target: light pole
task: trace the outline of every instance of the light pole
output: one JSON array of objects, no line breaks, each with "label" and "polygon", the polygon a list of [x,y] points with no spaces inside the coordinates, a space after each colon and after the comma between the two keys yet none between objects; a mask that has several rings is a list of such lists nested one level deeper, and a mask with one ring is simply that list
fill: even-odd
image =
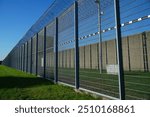
[{"label": "light pole", "polygon": [[99,39],[99,69],[101,74],[102,72],[103,67],[102,54],[102,41],[101,28],[101,16],[103,13],[102,11],[101,13],[100,0],[95,0],[96,5],[97,3],[98,9],[98,25]]}]

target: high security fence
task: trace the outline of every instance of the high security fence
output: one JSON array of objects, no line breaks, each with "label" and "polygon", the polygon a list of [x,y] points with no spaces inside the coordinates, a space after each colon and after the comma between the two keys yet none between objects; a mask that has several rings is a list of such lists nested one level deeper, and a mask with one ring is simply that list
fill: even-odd
[{"label": "high security fence", "polygon": [[77,89],[83,90],[113,99],[150,99],[150,0],[80,0],[76,1],[72,0],[55,0],[54,2],[44,14],[31,28],[22,39],[4,60],[3,64],[23,71],[29,73],[37,75],[55,82],[62,83],[73,87]]}]

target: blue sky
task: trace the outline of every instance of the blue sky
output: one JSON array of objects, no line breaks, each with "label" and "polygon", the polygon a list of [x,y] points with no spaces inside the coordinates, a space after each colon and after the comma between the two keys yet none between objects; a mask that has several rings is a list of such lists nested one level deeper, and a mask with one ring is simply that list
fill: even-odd
[{"label": "blue sky", "polygon": [[[5,57],[18,42],[38,19],[50,5],[54,0],[0,0],[0,60],[3,60]],[[123,23],[145,16],[150,15],[150,4],[149,0],[136,0],[136,2],[128,0],[121,0],[121,23]],[[85,18],[84,20],[79,21],[79,37],[88,36],[86,35],[94,33],[98,31],[97,22],[98,24],[97,18],[98,20],[97,13],[97,6],[93,0],[93,4],[89,7],[93,7],[87,11],[86,6],[87,5],[92,4],[90,0],[87,2],[89,3],[85,5],[81,7],[80,6],[79,12],[81,12],[79,16],[79,19]],[[146,31],[149,31],[150,27],[150,24],[149,19],[137,23],[126,26],[122,28],[122,36],[131,35],[139,33]],[[107,8],[103,9],[102,9],[104,13],[102,16],[102,21],[101,25],[102,29],[107,29],[113,26],[115,26],[114,15],[114,6],[112,3],[107,10]],[[68,28],[59,34],[61,40],[64,41],[67,39],[73,39],[73,28],[71,29]],[[80,41],[80,46],[98,42],[98,35],[85,39]],[[115,30],[113,30],[102,34],[103,41],[113,39],[115,38]],[[94,9],[95,14],[89,18],[86,18],[91,12],[92,14]],[[70,48],[74,47],[73,43],[63,48]],[[65,20],[63,24],[66,25],[68,24],[68,20],[69,19]],[[63,7],[63,5],[67,3],[65,2],[61,2],[61,6]],[[71,17],[68,17],[71,22],[72,19],[72,15],[69,16]],[[72,0],[67,0],[70,1]]]},{"label": "blue sky", "polygon": [[25,34],[28,30],[38,19],[44,12],[49,6],[53,1],[54,0],[0,0],[0,60],[3,60],[11,50]]}]

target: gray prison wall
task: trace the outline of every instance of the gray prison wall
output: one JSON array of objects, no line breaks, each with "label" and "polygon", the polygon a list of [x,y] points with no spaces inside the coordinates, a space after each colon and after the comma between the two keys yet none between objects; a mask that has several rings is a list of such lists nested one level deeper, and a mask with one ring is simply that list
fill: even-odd
[{"label": "gray prison wall", "polygon": [[[14,50],[11,56],[11,61],[15,60],[15,52]],[[15,62],[11,62],[11,67],[15,68]]]},{"label": "gray prison wall", "polygon": [[122,40],[122,50],[123,58],[123,62],[124,70],[126,71],[130,71],[131,70],[130,65],[130,57],[129,59],[130,55],[129,44],[129,38],[128,37],[124,37]]},{"label": "gray prison wall", "polygon": [[57,67],[62,68],[63,68],[62,61],[62,51],[59,51],[58,54],[59,62],[59,66]]},{"label": "gray prison wall", "polygon": [[66,50],[60,51],[58,53],[58,59],[59,57],[58,63],[58,67],[61,68],[74,68],[74,49],[70,49]]},{"label": "gray prison wall", "polygon": [[[122,41],[123,57],[123,62],[124,70],[127,71],[144,71],[143,48],[142,38],[142,34],[135,34],[137,35],[126,36],[128,37],[123,37]],[[80,67],[82,69],[99,69],[99,43],[95,43],[97,44],[92,44],[85,46],[83,46],[79,47]],[[113,40],[104,41],[102,44],[102,59],[103,70],[106,70],[106,66],[112,64],[117,64],[116,46],[116,42],[114,38]],[[59,60],[58,62],[59,68],[74,68],[74,49],[66,49],[68,50],[63,50],[58,52],[58,56]],[[20,64],[22,64],[22,68],[24,72],[25,71],[29,72],[30,66],[30,55],[31,43],[29,40],[28,45],[28,56],[26,55],[27,53],[27,43],[26,43],[19,49],[22,49],[22,57],[20,57]],[[52,45],[49,47],[52,47],[51,50],[47,50],[47,54],[46,57],[47,63],[46,61],[47,68],[46,73],[49,78],[51,73],[52,75],[54,71],[54,56],[53,49]],[[42,57],[43,59],[43,46],[41,46],[43,42],[43,35],[41,35],[40,37],[39,35],[39,40],[38,59],[39,59],[38,64],[38,74],[42,76],[43,76]],[[36,41],[36,36],[34,36],[33,40],[32,59],[32,71],[35,75],[36,59],[36,45],[35,47]],[[147,44],[147,56],[148,60],[147,63],[149,67],[150,65],[150,36],[150,32],[146,32]],[[17,50],[10,56],[13,56],[9,58],[15,58],[15,55],[19,53]],[[17,68],[19,68],[14,64],[16,63],[12,63],[11,66]],[[49,43],[53,43],[53,41],[49,41],[47,47],[48,48]],[[26,67],[26,62],[28,62],[28,68],[26,71],[27,65]],[[150,70],[150,67],[147,68]],[[53,74],[51,77],[52,77],[53,80]],[[49,70],[51,71],[49,74]]]},{"label": "gray prison wall", "polygon": [[[99,43],[95,43],[97,44],[86,45],[88,46],[83,46],[79,48],[80,52],[80,68],[91,69],[98,69],[99,67]],[[116,64],[117,60],[116,53],[116,45],[115,40],[111,40],[109,41],[104,41],[102,44],[102,59],[103,69],[106,70],[106,65],[109,64]]]},{"label": "gray prison wall", "polygon": [[17,61],[16,65],[16,69],[19,69],[19,56],[18,58],[19,54],[19,50],[17,46],[16,53],[16,59]]},{"label": "gray prison wall", "polygon": [[[123,37],[122,41],[123,59],[123,66],[125,71],[144,71],[143,48],[142,38],[142,34],[136,34],[138,35],[133,35],[125,37]],[[80,68],[89,69],[98,69],[99,67],[99,43],[95,44],[93,44],[85,46],[83,46],[79,48],[80,52]],[[106,66],[112,64],[117,64],[117,60],[116,45],[116,41],[114,38],[113,40],[105,41],[102,44],[102,58],[103,70],[106,70]],[[147,37],[147,53],[148,59],[147,63],[149,67],[150,65],[150,37],[149,39],[150,32],[148,32],[146,33]]]},{"label": "gray prison wall", "polygon": [[71,55],[69,50],[66,50],[67,55],[65,56],[67,56],[66,61],[67,66],[65,67],[70,68],[70,55]]},{"label": "gray prison wall", "polygon": [[25,65],[25,59],[24,52],[25,54],[24,43],[22,46],[22,71],[24,71],[24,65],[25,67],[24,63]]},{"label": "gray prison wall", "polygon": [[21,50],[21,46],[17,49],[19,49],[19,57],[18,55],[19,59],[19,70],[21,70],[21,52],[22,54]]},{"label": "gray prison wall", "polygon": [[90,45],[86,45],[88,46],[85,46],[85,68],[87,69],[91,69],[91,53],[90,48],[91,50]]},{"label": "gray prison wall", "polygon": [[70,59],[71,62],[71,68],[74,68],[75,66],[75,57],[74,52],[75,54],[74,49],[71,49],[70,53],[71,51],[71,58],[70,56],[71,60]]},{"label": "gray prison wall", "polygon": [[80,62],[79,60],[80,64],[80,68],[84,69],[85,67],[85,46],[83,46],[79,48],[79,55],[80,59],[79,57]]},{"label": "gray prison wall", "polygon": [[129,44],[130,58],[130,62],[131,70],[134,71],[143,71],[144,70],[143,55],[143,50],[142,39],[142,35],[140,34],[135,35],[129,36]]},{"label": "gray prison wall", "polygon": [[147,44],[147,51],[148,63],[148,69],[150,72],[150,32],[146,32]]},{"label": "gray prison wall", "polygon": [[114,40],[111,40],[107,41],[107,57],[108,65],[111,64],[117,64],[117,60],[116,49],[116,40],[112,39]]},{"label": "gray prison wall", "polygon": [[44,29],[42,30],[38,33],[38,75],[42,76],[43,78],[44,74]]},{"label": "gray prison wall", "polygon": [[98,57],[99,59],[98,54],[99,50],[98,52],[98,46],[97,45],[99,44],[93,44],[90,46],[91,50],[90,51],[91,55],[90,53],[91,57],[91,68],[94,69],[98,69]]},{"label": "gray prison wall", "polygon": [[66,67],[67,61],[66,62],[67,59],[67,52],[66,54],[67,50],[64,50],[63,53],[63,67],[66,68],[68,67]]},{"label": "gray prison wall", "polygon": [[54,80],[54,45],[55,31],[55,22],[53,22],[49,24],[46,28],[46,64],[45,69],[46,67],[45,77],[51,80]]},{"label": "gray prison wall", "polygon": [[61,68],[74,68],[74,49],[70,49],[66,50],[60,51],[58,53],[58,59],[59,57],[58,63],[58,67]]},{"label": "gray prison wall", "polygon": [[68,50],[65,50],[65,66],[68,70],[69,66],[69,55],[70,55]]},{"label": "gray prison wall", "polygon": [[28,63],[26,64],[28,64],[27,68],[27,72],[30,73],[31,61],[31,40],[29,40],[28,43]]},{"label": "gray prison wall", "polygon": [[[107,52],[108,54],[107,47],[107,41],[104,41],[102,44],[102,69],[105,70],[106,70],[106,66],[108,63],[108,57]],[[97,62],[98,65],[100,60],[99,59],[99,42],[97,45],[97,54],[98,58],[97,56],[98,60],[98,64]]]},{"label": "gray prison wall", "polygon": [[27,41],[24,45],[25,50],[23,51],[25,52],[24,57],[24,70],[26,73],[27,69]]},{"label": "gray prison wall", "polygon": [[36,38],[36,34],[33,38],[32,49],[32,73],[35,74],[36,74],[36,40],[37,42]]}]

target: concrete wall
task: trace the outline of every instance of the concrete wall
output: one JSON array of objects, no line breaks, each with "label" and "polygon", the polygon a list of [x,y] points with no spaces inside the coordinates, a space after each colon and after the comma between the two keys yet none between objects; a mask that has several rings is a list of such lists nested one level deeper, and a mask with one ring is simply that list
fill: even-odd
[{"label": "concrete wall", "polygon": [[43,52],[39,52],[38,55],[38,75],[43,76],[44,72],[44,57],[43,59],[44,53]]},{"label": "concrete wall", "polygon": [[[150,72],[150,32],[146,32],[144,33],[138,34],[125,37],[122,38],[123,61],[124,70],[127,71],[143,71],[147,68],[145,67],[144,69],[144,61],[148,64],[148,68]],[[100,60],[99,59],[99,45],[97,42],[96,44],[92,44],[80,47],[79,48],[80,69],[98,69]],[[24,59],[24,50],[25,48],[25,53],[27,53],[27,50],[24,44],[20,47],[20,51],[17,50],[11,53],[7,58],[7,65],[8,65],[15,68],[19,68],[19,66],[22,70],[26,70],[26,65],[28,64],[28,71],[29,71],[30,59],[30,45],[29,43],[28,58],[28,63],[27,62],[27,57],[26,55]],[[115,39],[111,40],[102,42],[102,55],[103,67],[104,71],[106,69],[106,65],[113,64],[117,64],[116,43]],[[70,49],[66,50],[60,51],[58,53],[58,62],[59,68],[74,68],[75,62],[74,49]],[[38,51],[39,49],[38,56],[38,60],[39,58],[38,64],[39,74],[43,74],[43,67],[41,67],[41,58],[43,57],[43,53],[41,53],[41,50],[43,50],[43,46],[39,46],[42,45],[43,44],[43,40],[39,35],[39,45]],[[36,61],[36,52],[35,54],[36,46],[36,36],[33,37],[32,62],[32,73],[36,74],[35,73]],[[46,58],[47,62],[46,63],[47,67],[53,67],[54,65],[54,56],[53,51],[51,52],[47,52]],[[143,54],[144,48],[144,39],[146,39],[146,45],[147,55]],[[13,62],[10,61],[16,60],[20,62],[19,63]],[[144,57],[148,59],[149,60],[144,59]],[[19,55],[19,58],[16,57]]]},{"label": "concrete wall", "polygon": [[[136,34],[138,35],[134,35],[125,37],[122,38],[123,62],[124,70],[127,71],[135,71],[133,70],[140,71],[144,71],[144,67],[143,50],[142,34]],[[98,69],[100,60],[99,59],[99,43],[95,43],[97,44],[93,44],[85,46],[79,47],[79,52],[80,68],[89,69]],[[113,40],[105,41],[102,44],[102,59],[103,69],[106,70],[106,65],[113,64],[117,64],[117,52],[116,41],[114,38]],[[65,50],[58,53],[59,59],[59,63],[58,61],[59,67],[70,68],[74,68],[75,59],[74,58],[74,49],[67,49],[69,50]],[[148,32],[146,33],[147,41],[147,52],[149,71],[150,69],[150,32]]]},{"label": "concrete wall", "polygon": [[85,47],[83,47],[85,46],[79,48],[79,56],[80,64],[80,68],[85,68],[84,64],[85,62],[85,51],[84,53],[85,49],[84,51]]},{"label": "concrete wall", "polygon": [[117,62],[116,53],[116,44],[115,40],[109,40],[111,41],[107,41],[107,56],[108,64],[117,64],[117,63],[116,60]]},{"label": "concrete wall", "polygon": [[74,63],[75,58],[74,53],[74,49],[71,49],[71,58],[70,56],[71,60],[71,68],[74,68],[75,66],[75,61]]},{"label": "concrete wall", "polygon": [[91,68],[90,63],[91,65],[90,60],[90,45],[86,45],[88,46],[85,46],[85,68],[90,69]]},{"label": "concrete wall", "polygon": [[142,35],[140,34],[136,35],[134,35],[129,37],[129,44],[130,56],[130,60],[131,70],[138,70],[143,71],[144,70],[143,55],[143,50],[142,39]]},{"label": "concrete wall", "polygon": [[50,52],[50,67],[54,67],[54,53],[52,52]]},{"label": "concrete wall", "polygon": [[69,68],[70,60],[70,53],[69,52],[71,51],[67,50],[66,51],[66,67]]},{"label": "concrete wall", "polygon": [[68,51],[64,50],[63,53],[63,65],[65,69],[67,65],[67,61],[65,60],[67,60],[67,56],[65,55],[67,55],[66,52]]},{"label": "concrete wall", "polygon": [[[27,60],[27,43],[25,43],[25,53],[24,57],[25,55],[24,60],[24,71],[26,72]],[[14,60],[15,60],[15,59],[14,58]]]},{"label": "concrete wall", "polygon": [[124,70],[129,71],[130,69],[130,57],[129,59],[130,55],[129,44],[129,38],[128,37],[124,37],[122,40],[122,50],[123,58],[123,62]]},{"label": "concrete wall", "polygon": [[98,44],[95,44],[91,45],[91,60],[92,64],[91,62],[92,66],[92,69],[98,69],[98,57],[99,59],[98,54]]},{"label": "concrete wall", "polygon": [[148,67],[150,72],[150,32],[148,32],[146,33],[147,41],[147,49],[148,61]]},{"label": "concrete wall", "polygon": [[36,72],[36,54],[32,54],[32,73],[35,74]]},{"label": "concrete wall", "polygon": [[[106,56],[108,56],[107,52],[108,54],[107,47],[107,41],[106,41],[102,43],[102,64],[103,62],[102,66],[105,71],[106,68],[107,63],[108,65],[108,57]],[[99,45],[99,44],[98,43],[98,45]]]},{"label": "concrete wall", "polygon": [[63,68],[62,63],[63,63],[62,58],[62,52],[61,50],[58,54],[58,61],[60,69],[62,66]]},{"label": "concrete wall", "polygon": [[31,40],[29,40],[28,43],[28,72],[30,72],[31,59]]},{"label": "concrete wall", "polygon": [[59,60],[58,64],[60,64],[60,67],[69,68],[74,68],[74,49],[70,49],[66,50],[59,52],[58,56],[59,54]]}]

